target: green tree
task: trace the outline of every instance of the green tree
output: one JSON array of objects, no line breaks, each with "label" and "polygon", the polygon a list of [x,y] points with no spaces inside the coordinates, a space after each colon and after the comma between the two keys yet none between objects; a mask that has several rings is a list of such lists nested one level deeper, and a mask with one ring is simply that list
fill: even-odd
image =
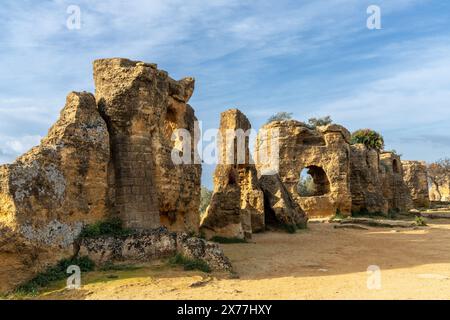
[{"label": "green tree", "polygon": [[288,112],[279,112],[269,117],[269,118],[266,123],[267,124],[276,121],[280,121],[291,120],[293,114]]},{"label": "green tree", "polygon": [[201,198],[199,210],[200,214],[201,215],[205,214],[207,208],[210,203],[212,196],[213,192],[207,188],[203,186],[201,188]]},{"label": "green tree", "polygon": [[308,121],[308,125],[313,129],[317,128],[315,127],[323,126],[334,123],[329,115],[328,116],[317,118],[310,118]]},{"label": "green tree", "polygon": [[363,144],[367,147],[379,151],[383,150],[384,146],[384,140],[381,134],[373,130],[369,129],[361,129],[354,132],[353,133],[351,139],[352,144],[362,143]]},{"label": "green tree", "polygon": [[432,163],[427,165],[428,178],[431,185],[434,185],[436,191],[439,195],[439,198],[441,198],[440,186],[442,185],[450,179],[450,158],[445,158]]}]

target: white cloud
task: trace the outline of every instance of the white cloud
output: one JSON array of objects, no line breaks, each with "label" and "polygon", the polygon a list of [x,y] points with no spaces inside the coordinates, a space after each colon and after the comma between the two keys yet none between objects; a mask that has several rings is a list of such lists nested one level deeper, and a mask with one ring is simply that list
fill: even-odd
[{"label": "white cloud", "polygon": [[0,136],[0,164],[8,163],[13,162],[16,157],[26,152],[34,146],[38,145],[42,137],[40,136],[26,136],[16,137],[4,136]]}]

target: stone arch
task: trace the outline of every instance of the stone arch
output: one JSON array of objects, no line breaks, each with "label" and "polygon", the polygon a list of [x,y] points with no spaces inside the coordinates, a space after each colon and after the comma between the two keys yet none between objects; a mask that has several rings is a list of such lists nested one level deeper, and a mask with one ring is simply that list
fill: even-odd
[{"label": "stone arch", "polygon": [[326,195],[330,192],[330,182],[326,173],[322,167],[314,165],[310,165],[301,170],[300,173],[299,182],[297,186],[297,190],[298,194],[302,197],[314,197]]}]

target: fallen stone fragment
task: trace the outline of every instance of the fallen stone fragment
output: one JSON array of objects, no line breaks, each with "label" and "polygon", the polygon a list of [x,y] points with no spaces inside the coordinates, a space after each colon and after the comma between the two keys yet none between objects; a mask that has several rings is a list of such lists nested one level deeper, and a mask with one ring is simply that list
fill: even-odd
[{"label": "fallen stone fragment", "polygon": [[450,212],[448,213],[421,213],[421,216],[425,218],[436,219],[450,219]]},{"label": "fallen stone fragment", "polygon": [[231,271],[232,269],[230,261],[224,254],[221,248],[216,243],[208,242],[203,239],[188,236],[186,233],[179,233],[169,232],[164,226],[156,229],[142,231],[126,236],[120,237],[106,236],[95,238],[84,238],[78,241],[74,246],[74,254],[80,256],[87,256],[98,264],[117,261],[149,261],[172,256],[177,253],[191,259],[197,259],[202,260],[207,263],[210,268],[217,270]]},{"label": "fallen stone fragment", "polygon": [[350,224],[350,223],[348,224],[334,225],[334,228],[337,229],[355,229],[364,230],[368,230],[370,229],[357,224]]},{"label": "fallen stone fragment", "polygon": [[412,228],[417,227],[417,226],[416,222],[412,221],[403,221],[385,220],[365,218],[356,218],[350,217],[341,221],[341,224],[360,224],[375,227],[398,228],[396,227],[403,228]]}]

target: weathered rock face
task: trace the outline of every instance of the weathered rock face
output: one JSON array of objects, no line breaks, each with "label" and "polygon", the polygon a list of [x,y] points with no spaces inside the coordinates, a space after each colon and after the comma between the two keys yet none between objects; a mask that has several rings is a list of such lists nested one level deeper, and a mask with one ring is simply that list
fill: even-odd
[{"label": "weathered rock face", "polygon": [[384,197],[388,205],[388,210],[400,212],[407,211],[413,207],[410,192],[403,179],[403,167],[399,156],[391,152],[382,152],[380,156],[382,187]]},{"label": "weathered rock face", "polygon": [[387,214],[388,212],[388,204],[384,198],[382,188],[382,181],[380,175],[380,158],[379,154],[376,150],[367,148],[364,144],[351,145],[350,161],[351,165],[351,182],[352,204],[352,212],[382,213]]},{"label": "weathered rock face", "polygon": [[[320,127],[316,130],[311,130],[302,122],[290,120],[279,122],[273,122],[263,127],[262,132],[276,140],[279,148],[279,176],[290,195],[306,213],[308,217],[327,217],[335,215],[338,209],[343,215],[349,215],[351,211],[350,176],[350,154],[349,145],[350,133],[344,128],[338,125],[331,125]],[[301,170],[307,168],[313,179],[317,191],[315,195],[306,197],[300,195],[297,189],[299,183]],[[259,147],[263,143],[257,143],[256,153],[260,153]]]},{"label": "weathered rock face", "polygon": [[17,159],[14,163],[0,167],[0,222],[1,226],[17,232],[18,236],[30,241],[50,245],[69,246],[80,231],[83,225],[103,218],[105,214],[105,201],[107,193],[107,167],[110,155],[108,133],[106,124],[98,112],[94,96],[88,93],[72,93],[67,96],[66,104],[59,119],[39,145]]},{"label": "weathered rock face", "polygon": [[251,165],[249,149],[249,137],[245,133],[252,128],[246,116],[236,109],[230,109],[221,114],[218,145],[219,155],[219,161],[214,174],[214,192],[209,206],[201,222],[201,228],[207,237],[216,236],[244,238],[251,237],[252,232],[264,230],[264,196],[257,179],[257,172],[254,164]]},{"label": "weathered rock face", "polygon": [[410,192],[414,207],[429,207],[430,201],[428,186],[428,178],[426,165],[424,162],[416,161],[402,161],[403,173],[403,177],[404,181]]},{"label": "weathered rock face", "polygon": [[279,224],[286,225],[305,226],[307,222],[307,218],[305,213],[291,197],[289,193],[283,184],[279,176],[275,174],[276,175],[262,175],[259,180],[262,190],[263,188],[265,199],[265,219],[267,225],[275,225]]},{"label": "weathered rock face", "polygon": [[195,237],[190,237],[185,233],[176,233],[170,232],[165,228],[159,228],[147,231],[143,231],[124,237],[117,237],[83,238],[74,246],[75,255],[84,256],[88,256],[98,264],[103,264],[107,262],[124,261],[149,261],[172,256],[178,252],[187,258],[198,259],[205,261],[212,269],[219,270],[231,271],[232,267],[230,262],[218,245]]},{"label": "weathered rock face", "polygon": [[107,123],[110,135],[111,157],[108,174],[109,191],[108,206],[110,214],[120,216],[127,227],[148,229],[163,225],[174,231],[198,231],[199,215],[201,164],[194,164],[197,141],[193,141],[190,153],[190,163],[177,165],[172,161],[171,154],[177,142],[172,140],[172,135],[176,129],[185,129],[194,137],[196,119],[193,110],[187,103],[193,93],[194,81],[191,77],[176,81],[168,76],[167,72],[157,69],[156,65],[122,59],[103,59],[94,61],[94,77],[96,88],[96,97],[99,110]]}]

